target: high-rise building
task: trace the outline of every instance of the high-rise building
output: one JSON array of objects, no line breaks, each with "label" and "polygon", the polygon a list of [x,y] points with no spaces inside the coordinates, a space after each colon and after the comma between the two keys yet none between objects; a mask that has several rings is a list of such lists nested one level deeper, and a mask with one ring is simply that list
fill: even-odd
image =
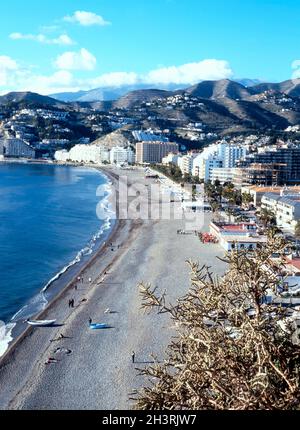
[{"label": "high-rise building", "polygon": [[179,148],[178,144],[174,143],[164,142],[137,142],[136,147],[136,164],[151,163],[161,163],[163,158],[171,152],[178,152]]},{"label": "high-rise building", "polygon": [[35,158],[35,150],[25,141],[21,139],[13,138],[6,138],[8,139],[4,139],[0,140],[0,154],[4,156],[4,157],[29,158]]},{"label": "high-rise building", "polygon": [[113,147],[110,152],[110,160],[111,164],[116,164],[118,165],[126,163],[130,163],[130,164],[134,162],[134,153],[130,147],[126,148],[122,147]]},{"label": "high-rise building", "polygon": [[[237,162],[238,161],[246,156],[248,152],[247,148],[240,145],[235,145],[229,144],[225,141],[223,141],[218,144],[211,145],[203,150],[204,151],[194,158],[193,163],[192,174],[199,177],[205,181],[212,180],[216,174],[221,173],[223,181],[232,180],[232,173],[231,169],[235,167]],[[215,169],[227,169],[222,172],[215,172]],[[228,178],[226,178],[226,172],[228,172]]]},{"label": "high-rise building", "polygon": [[[269,170],[262,175],[267,177],[263,179],[262,184],[267,185],[283,185],[300,184],[300,146],[291,145],[291,146],[283,147],[269,150],[268,148],[261,152],[249,155],[240,163],[240,167],[243,168],[249,169],[249,171],[254,170],[253,166],[257,165],[261,166],[261,170]],[[248,183],[258,183],[250,177]]]}]

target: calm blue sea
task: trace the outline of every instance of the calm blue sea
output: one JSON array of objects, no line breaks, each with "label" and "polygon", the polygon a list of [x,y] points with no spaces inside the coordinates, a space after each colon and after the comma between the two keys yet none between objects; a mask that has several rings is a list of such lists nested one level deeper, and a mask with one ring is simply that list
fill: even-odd
[{"label": "calm blue sea", "polygon": [[[47,292],[51,290],[51,285],[47,285],[60,271],[64,271],[70,263],[72,267],[92,253],[101,237],[110,227],[109,220],[100,221],[96,215],[96,207],[100,199],[108,198],[109,190],[107,178],[94,169],[47,165],[19,164],[0,164],[0,319],[6,323],[14,316],[14,321],[18,321],[33,312],[40,310],[47,301]],[[96,197],[96,190],[101,185],[106,192],[105,197]],[[47,286],[45,294],[40,292]]]}]

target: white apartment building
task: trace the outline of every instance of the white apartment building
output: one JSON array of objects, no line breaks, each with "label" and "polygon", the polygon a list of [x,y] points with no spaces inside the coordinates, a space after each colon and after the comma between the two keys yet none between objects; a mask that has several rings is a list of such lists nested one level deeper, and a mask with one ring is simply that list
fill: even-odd
[{"label": "white apartment building", "polygon": [[219,180],[221,184],[222,184],[226,182],[233,182],[234,177],[236,169],[237,168],[233,168],[215,167],[217,168],[212,168],[210,174],[210,179],[212,182],[216,182],[214,181]]},{"label": "white apartment building", "polygon": [[273,193],[266,193],[262,198],[261,203],[261,207],[267,209],[271,211],[275,214],[277,226],[292,231],[294,231],[297,223],[300,219],[300,194],[288,195],[280,195]]},{"label": "white apartment building", "polygon": [[55,156],[54,157],[56,161],[62,162],[71,161],[71,162],[90,163],[101,164],[105,162],[110,163],[110,151],[106,148],[102,146],[94,145],[89,145],[81,144],[79,145],[75,145],[70,151],[64,150],[60,150],[55,152]]},{"label": "white apartment building", "polygon": [[78,144],[80,145],[76,145],[72,148],[71,149],[69,153],[70,159],[72,161],[78,162],[95,163],[100,163],[100,151],[99,147],[92,145]]},{"label": "white apartment building", "polygon": [[224,168],[232,168],[236,166],[236,162],[241,159],[245,157],[248,153],[248,149],[244,146],[228,144],[224,141],[225,142],[221,142],[218,146],[218,156],[222,159]]},{"label": "white apartment building", "polygon": [[98,149],[99,147],[100,155],[100,163],[110,163],[110,150],[108,148],[101,145],[97,145]]},{"label": "white apartment building", "polygon": [[178,164],[178,160],[180,157],[180,155],[178,154],[173,153],[169,153],[167,156],[162,159],[162,164],[167,165],[170,163],[177,164]]},{"label": "white apartment building", "polygon": [[65,163],[66,162],[69,160],[69,151],[65,150],[59,150],[55,152],[54,157],[56,161]]},{"label": "white apartment building", "polygon": [[215,169],[231,169],[235,167],[237,161],[246,156],[248,152],[247,148],[239,145],[233,145],[223,141],[220,143],[211,145],[203,150],[204,151],[194,158],[193,162],[192,175],[197,176],[205,181],[212,180],[217,175],[221,176],[222,180],[225,181],[232,179],[232,172],[229,170],[220,171],[220,170],[215,171]]},{"label": "white apartment building", "polygon": [[121,165],[125,163],[129,163],[130,164],[134,163],[134,157],[135,159],[134,153],[130,147],[125,148],[123,147],[113,147],[110,152],[110,163],[113,164]]},{"label": "white apartment building", "polygon": [[108,163],[116,164],[133,163],[134,161],[134,153],[131,148],[115,147],[110,150],[108,148],[101,145],[89,145],[81,144],[79,145],[75,145],[70,151],[64,150],[60,150],[55,152],[55,160],[61,162],[72,161],[70,162],[91,163],[99,164]]},{"label": "white apartment building", "polygon": [[210,155],[206,157],[197,157],[193,162],[192,175],[197,176],[205,181],[211,180],[211,174],[213,169],[222,167],[222,160],[218,157],[214,155]]},{"label": "white apartment building", "polygon": [[192,174],[193,168],[193,163],[195,156],[195,154],[188,154],[181,157],[180,164],[180,168],[182,172],[182,174]]}]

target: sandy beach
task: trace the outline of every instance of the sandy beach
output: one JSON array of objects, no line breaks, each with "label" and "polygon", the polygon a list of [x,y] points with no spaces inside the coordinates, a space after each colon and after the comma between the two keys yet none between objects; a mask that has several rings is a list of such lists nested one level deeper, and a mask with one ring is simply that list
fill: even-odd
[{"label": "sandy beach", "polygon": [[[202,244],[195,235],[179,235],[176,231],[185,227],[184,220],[118,220],[111,237],[83,272],[84,282],[79,284],[77,290],[70,286],[44,311],[42,317],[57,320],[57,327],[29,329],[4,358],[0,364],[0,409],[50,410],[55,409],[89,409],[108,410],[133,408],[128,396],[132,391],[145,383],[137,374],[136,367],[142,367],[151,361],[151,353],[156,354],[161,361],[164,357],[164,350],[173,332],[168,316],[146,315],[140,309],[141,302],[137,286],[141,281],[148,282],[162,290],[167,290],[168,298],[172,301],[186,293],[189,287],[189,270],[186,260],[190,259],[211,266],[213,271],[221,276],[226,266],[216,258],[224,255],[222,248],[215,244]],[[129,183],[147,183],[142,170],[126,171]],[[106,322],[111,328],[103,330],[90,330],[88,322],[90,317],[95,322]],[[203,231],[207,231],[211,215],[206,214]],[[75,308],[70,310],[67,303],[73,297],[75,301]],[[45,366],[48,357],[53,357],[58,361]],[[132,350],[136,355],[136,364],[131,363]],[[120,172],[116,169],[111,172],[116,178]],[[57,340],[61,332],[67,338]],[[108,307],[112,313],[104,313]]]}]

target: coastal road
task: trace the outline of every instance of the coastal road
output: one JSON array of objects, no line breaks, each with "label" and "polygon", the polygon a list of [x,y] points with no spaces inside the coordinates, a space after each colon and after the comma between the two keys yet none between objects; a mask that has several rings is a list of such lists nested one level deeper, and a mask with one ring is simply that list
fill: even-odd
[{"label": "coastal road", "polygon": [[[76,292],[68,292],[63,301],[59,300],[50,307],[45,316],[49,318],[57,318],[64,326],[45,330],[40,327],[26,338],[13,354],[12,361],[0,369],[0,388],[5,383],[7,387],[0,390],[0,408],[35,410],[36,409],[97,409],[102,410],[131,409],[130,394],[133,390],[144,385],[145,381],[137,375],[136,367],[143,367],[152,361],[152,352],[163,361],[165,348],[174,332],[167,315],[145,314],[141,311],[141,300],[137,286],[141,282],[150,283],[162,291],[166,289],[169,301],[173,302],[189,290],[189,270],[186,260],[190,259],[211,266],[214,273],[222,275],[227,267],[216,257],[225,255],[220,246],[215,244],[202,244],[195,235],[177,235],[177,230],[186,228],[183,220],[155,220],[133,221],[121,221],[121,226],[113,240],[113,246],[107,246],[84,275],[85,281]],[[91,330],[87,324],[90,317],[95,322],[106,322],[111,328],[104,330]],[[146,183],[142,171],[129,173],[130,182]],[[76,308],[72,310],[66,309],[65,301],[71,296],[75,297]],[[207,231],[211,216],[206,214],[202,231]],[[57,338],[60,332],[68,338],[55,342],[48,342],[52,338]],[[44,365],[49,357],[55,357],[58,361],[52,364]],[[136,355],[136,363],[132,365],[131,358],[132,350]],[[93,280],[92,286],[86,281],[90,276]],[[104,313],[108,307],[113,313]],[[61,352],[55,353],[56,348],[62,348]],[[86,301],[80,302],[84,296]]]}]

